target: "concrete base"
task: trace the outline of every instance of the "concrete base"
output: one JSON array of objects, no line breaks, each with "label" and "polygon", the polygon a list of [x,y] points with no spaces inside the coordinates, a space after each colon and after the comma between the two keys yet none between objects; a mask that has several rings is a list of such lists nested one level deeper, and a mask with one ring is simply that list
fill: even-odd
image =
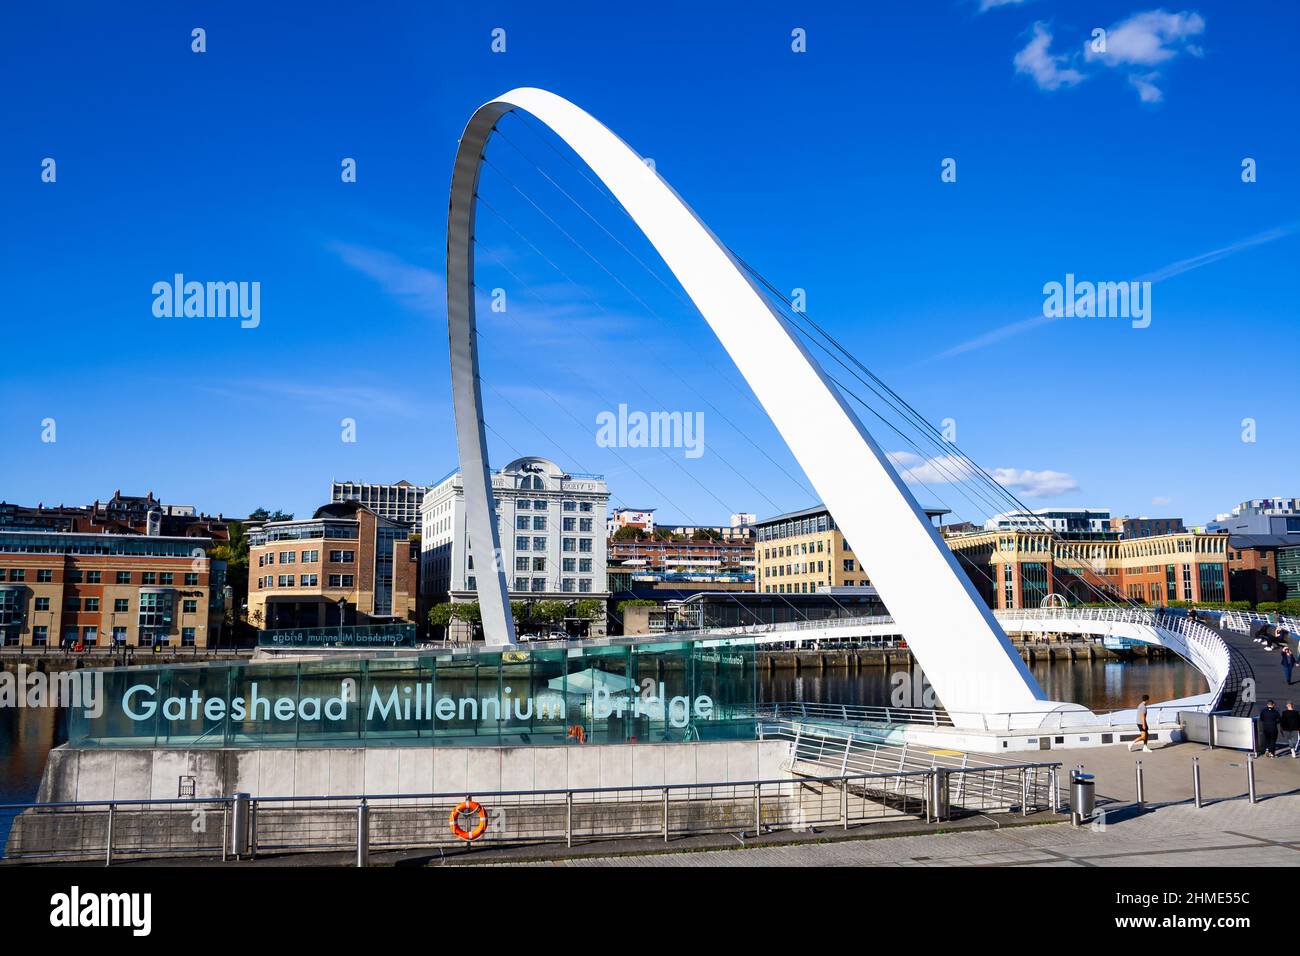
[{"label": "concrete base", "polygon": [[449,793],[480,794],[507,791],[619,787],[777,779],[788,775],[780,769],[789,752],[789,742],[769,740],[654,744],[545,746],[509,748],[203,749],[74,749],[64,745],[50,751],[37,797],[37,802],[150,799],[176,799],[184,789],[197,797],[221,797],[244,791],[256,797],[329,795],[334,796]]}]

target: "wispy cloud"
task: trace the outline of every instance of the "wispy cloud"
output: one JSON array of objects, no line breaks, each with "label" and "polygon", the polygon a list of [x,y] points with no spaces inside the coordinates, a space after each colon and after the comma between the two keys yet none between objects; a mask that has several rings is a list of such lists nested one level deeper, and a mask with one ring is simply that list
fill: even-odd
[{"label": "wispy cloud", "polygon": [[1152,505],[1161,506],[1170,504],[1172,499],[1166,496],[1154,496],[1151,500]]},{"label": "wispy cloud", "polygon": [[1090,34],[1077,48],[1068,46],[1065,53],[1052,53],[1053,34],[1044,21],[1034,23],[1032,37],[1013,59],[1016,72],[1032,77],[1039,89],[1050,91],[1074,86],[1100,71],[1113,70],[1124,74],[1129,85],[1136,91],[1141,102],[1154,105],[1163,101],[1162,74],[1153,67],[1171,62],[1183,54],[1200,57],[1204,52],[1195,40],[1205,32],[1205,20],[1199,13],[1187,11],[1172,13],[1162,10],[1152,10],[1134,14],[1104,30],[1101,36]]},{"label": "wispy cloud", "polygon": [[[1293,222],[1270,229],[1230,244],[1199,255],[1176,261],[1138,277],[1137,281],[1149,281],[1154,284],[1213,263],[1237,253],[1293,235],[1300,229],[1300,222]],[[1052,322],[1059,321],[1059,317],[1048,317],[1040,314],[996,328],[952,347],[938,354],[935,358],[949,358],[991,345],[1008,338]]]},{"label": "wispy cloud", "polygon": [[[886,454],[904,481],[909,483],[927,485],[945,485],[966,481],[978,474],[965,459],[951,454],[925,458],[912,452],[894,451]],[[1061,494],[1079,489],[1078,481],[1067,473],[1051,470],[1036,470],[1009,468],[994,468],[988,473],[997,483],[1026,497],[1043,497]]]},{"label": "wispy cloud", "polygon": [[1201,47],[1193,41],[1205,31],[1205,20],[1196,12],[1169,13],[1162,9],[1135,14],[1106,29],[1104,49],[1098,49],[1091,40],[1084,42],[1083,53],[1085,61],[1120,70],[1141,67],[1142,71],[1128,73],[1127,82],[1137,90],[1141,102],[1151,104],[1162,102],[1164,95],[1158,84],[1162,74],[1149,68],[1173,60],[1183,53],[1198,57],[1204,54]]},{"label": "wispy cloud", "polygon": [[1016,72],[1030,75],[1040,89],[1052,91],[1059,88],[1073,86],[1085,78],[1082,73],[1066,65],[1069,57],[1052,54],[1050,49],[1053,38],[1045,23],[1040,21],[1034,24],[1032,37],[1026,46],[1017,53],[1013,60]]},{"label": "wispy cloud", "polygon": [[1028,1],[1026,0],[980,0],[978,12],[981,14],[993,9],[1008,6],[1016,6]]},{"label": "wispy cloud", "polygon": [[441,314],[445,306],[445,282],[436,272],[426,267],[412,264],[387,251],[338,241],[329,244],[330,248],[350,267],[376,281],[386,293],[411,310],[426,314]]}]

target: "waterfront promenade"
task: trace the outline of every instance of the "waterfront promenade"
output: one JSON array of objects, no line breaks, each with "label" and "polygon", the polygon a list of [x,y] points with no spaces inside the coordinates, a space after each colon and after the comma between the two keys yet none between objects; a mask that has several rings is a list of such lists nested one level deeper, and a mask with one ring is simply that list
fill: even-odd
[{"label": "waterfront promenade", "polygon": [[[1070,767],[1081,761],[1097,779],[1098,807],[1106,816],[1097,823],[1076,828],[1063,822],[1024,826],[1012,815],[983,817],[984,828],[897,835],[817,840],[815,833],[800,841],[755,847],[686,852],[585,855],[539,861],[516,861],[523,865],[676,867],[681,866],[1013,866],[1154,867],[1300,866],[1300,759],[1281,758],[1257,760],[1257,804],[1246,800],[1245,753],[1180,743],[1146,754],[1128,753],[1121,747],[1058,753]],[[1197,810],[1192,801],[1191,758],[1201,759],[1203,806]],[[1147,806],[1140,813],[1133,805],[1136,790],[1134,763],[1142,758]]]}]

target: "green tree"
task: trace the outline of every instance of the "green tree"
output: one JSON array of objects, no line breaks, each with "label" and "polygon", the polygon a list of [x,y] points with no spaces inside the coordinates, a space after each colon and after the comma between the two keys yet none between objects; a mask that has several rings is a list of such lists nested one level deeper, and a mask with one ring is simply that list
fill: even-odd
[{"label": "green tree", "polygon": [[697,528],[692,535],[692,540],[699,541],[721,541],[721,535],[717,529],[707,528]]},{"label": "green tree", "polygon": [[544,600],[533,605],[532,612],[532,619],[545,624],[557,624],[563,621],[567,612],[567,606],[564,601],[554,600]]},{"label": "green tree", "polygon": [[584,599],[578,601],[576,605],[575,612],[576,616],[583,619],[592,620],[597,619],[603,616],[605,608],[605,602],[598,599]]},{"label": "green tree", "polygon": [[285,521],[292,520],[294,516],[292,513],[286,513],[277,509],[274,513],[269,512],[263,507],[259,507],[249,515],[249,519],[253,521]]},{"label": "green tree", "polygon": [[452,615],[454,619],[476,625],[481,624],[482,620],[481,608],[478,601],[469,601],[471,602],[456,603],[452,605]]},{"label": "green tree", "polygon": [[613,540],[618,541],[627,541],[632,540],[639,541],[647,539],[647,535],[643,529],[628,525],[617,529],[613,535]]},{"label": "green tree", "polygon": [[450,623],[453,618],[453,606],[449,603],[441,603],[433,606],[429,611],[428,616],[429,622],[433,627],[446,628]]}]

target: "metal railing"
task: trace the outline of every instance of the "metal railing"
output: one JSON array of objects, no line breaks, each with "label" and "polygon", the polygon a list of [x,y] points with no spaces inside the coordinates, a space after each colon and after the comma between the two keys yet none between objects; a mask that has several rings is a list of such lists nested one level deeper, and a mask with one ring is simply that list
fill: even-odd
[{"label": "metal railing", "polygon": [[[962,812],[1059,810],[1055,783],[1058,764],[1011,764],[981,767],[865,768],[857,749],[846,771],[817,774],[811,735],[800,744],[799,772],[786,778],[729,782],[531,791],[503,791],[473,796],[483,807],[489,824],[473,847],[546,843],[572,845],[600,840],[653,838],[667,843],[675,838],[721,833],[754,834],[785,830],[847,829],[883,821],[909,820],[940,821]],[[216,798],[74,802],[0,806],[0,832],[9,831],[5,862],[88,861],[110,864],[133,858],[164,857],[246,858],[269,854],[356,850],[358,864],[365,865],[371,851],[465,848],[465,842],[451,831],[450,814],[466,795],[460,791],[448,793]]]},{"label": "metal railing", "polygon": [[[1131,729],[1135,727],[1133,708],[1093,711],[953,712],[940,708],[915,708],[809,703],[793,701],[759,704],[755,711],[760,718],[829,722],[848,725],[903,726],[914,728],[934,727],[947,728],[959,726],[965,729],[994,732],[1018,730],[1056,730]],[[1177,703],[1148,705],[1148,720],[1153,725],[1176,725],[1179,711],[1208,712],[1208,705],[1199,706]]]}]

